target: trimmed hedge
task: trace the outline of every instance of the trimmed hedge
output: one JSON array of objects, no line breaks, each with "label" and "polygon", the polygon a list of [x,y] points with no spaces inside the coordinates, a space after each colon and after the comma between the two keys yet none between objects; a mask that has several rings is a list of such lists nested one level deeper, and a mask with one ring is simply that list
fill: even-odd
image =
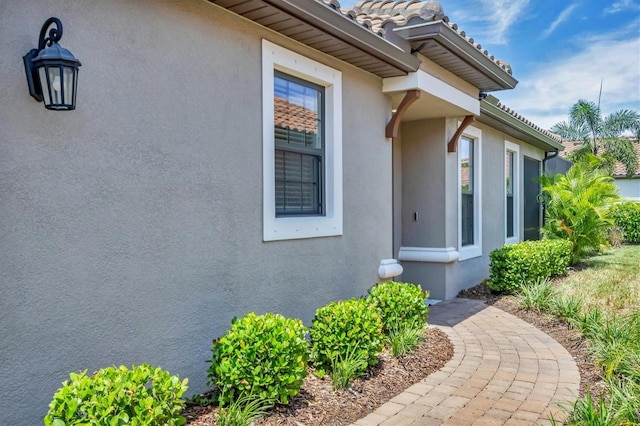
[{"label": "trimmed hedge", "polygon": [[516,244],[505,246],[490,253],[490,280],[487,284],[493,290],[505,293],[514,293],[524,283],[533,282],[540,279],[546,279],[556,275],[562,275],[571,261],[572,243],[562,239],[554,239],[552,240],[526,241]]},{"label": "trimmed hedge", "polygon": [[161,368],[143,364],[129,369],[124,366],[104,368],[90,376],[83,372],[70,374],[70,380],[63,382],[63,386],[55,394],[44,419],[44,426],[84,426],[88,425],[105,426],[130,424],[131,425],[154,425],[177,426],[182,425],[187,421],[181,414],[185,403],[181,398],[187,387],[187,379],[182,380],[177,376],[173,376]]},{"label": "trimmed hedge", "polygon": [[422,329],[426,324],[428,309],[424,301],[428,296],[428,292],[423,291],[420,285],[408,283],[390,281],[376,284],[368,290],[369,295],[368,299],[380,312],[385,335],[390,335],[392,332],[404,329]]},{"label": "trimmed hedge", "polygon": [[355,371],[355,375],[363,374],[368,366],[376,364],[383,347],[383,327],[379,312],[370,305],[366,299],[350,299],[334,302],[317,309],[313,322],[313,327],[309,330],[312,344],[311,357],[316,367],[322,370],[329,371],[332,367],[332,359],[344,359],[348,357],[365,359],[366,363],[363,367]]},{"label": "trimmed hedge", "polygon": [[640,203],[630,201],[614,205],[611,209],[611,214],[614,219],[616,226],[622,230],[624,241],[631,243],[640,243]]},{"label": "trimmed hedge", "polygon": [[239,319],[234,318],[230,330],[213,343],[211,365],[208,371],[209,383],[217,385],[221,392],[220,399],[221,404],[232,402],[239,397],[250,394],[264,400],[271,400],[285,404],[299,393],[303,380],[307,376],[308,344],[305,338],[306,328],[299,319],[289,319],[279,314],[269,313],[262,315],[250,312]]}]

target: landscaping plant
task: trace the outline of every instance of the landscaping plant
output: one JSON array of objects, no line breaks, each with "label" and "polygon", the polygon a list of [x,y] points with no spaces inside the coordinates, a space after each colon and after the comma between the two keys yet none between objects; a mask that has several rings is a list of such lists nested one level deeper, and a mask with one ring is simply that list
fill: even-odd
[{"label": "landscaping plant", "polygon": [[367,361],[364,352],[357,351],[357,345],[347,349],[344,355],[338,353],[331,361],[331,375],[333,387],[334,390],[347,388],[352,378],[357,377],[367,368]]},{"label": "landscaping plant", "polygon": [[322,371],[331,369],[334,362],[339,362],[350,356],[355,359],[362,359],[366,361],[354,369],[354,377],[363,374],[368,366],[376,364],[383,346],[383,327],[378,310],[372,308],[366,299],[352,299],[332,302],[316,310],[310,334],[312,346],[311,351],[312,360],[317,368]]},{"label": "landscaping plant", "polygon": [[551,307],[553,296],[554,298],[553,288],[549,281],[545,279],[539,279],[531,283],[523,283],[517,295],[520,302],[525,309],[530,309],[539,312],[547,311]]},{"label": "landscaping plant", "polygon": [[183,425],[187,420],[181,415],[185,403],[181,398],[187,388],[187,378],[181,381],[178,376],[173,376],[160,368],[143,364],[129,369],[124,366],[101,369],[92,376],[87,376],[86,371],[79,373],[71,373],[69,378],[55,394],[44,419],[44,426],[83,426],[87,425],[106,426],[122,425],[141,426],[152,425],[175,426]]},{"label": "landscaping plant", "polygon": [[[273,406],[274,400],[263,400],[255,396],[253,392],[249,392],[240,396],[234,400],[227,406],[219,408],[217,422],[218,426],[250,426],[254,420],[267,414],[269,409]],[[223,397],[222,400],[229,400]]]},{"label": "landscaping plant", "polygon": [[388,336],[393,332],[397,332],[404,329],[421,329],[425,326],[428,312],[428,308],[425,303],[425,300],[428,296],[428,292],[423,291],[420,285],[409,283],[395,282],[392,281],[376,284],[368,290],[368,301],[379,310],[383,324],[383,332]]},{"label": "landscaping plant", "polygon": [[611,215],[617,227],[622,230],[623,238],[627,243],[640,243],[640,203],[636,202],[623,202],[625,203],[615,204],[611,209]]},{"label": "landscaping plant", "polygon": [[392,330],[387,337],[387,341],[393,357],[404,355],[408,353],[418,345],[422,341],[424,333],[424,329],[410,328],[404,328],[397,330]]},{"label": "landscaping plant", "polygon": [[490,254],[490,279],[487,283],[488,287],[495,291],[506,293],[516,293],[524,283],[532,283],[565,273],[571,257],[572,244],[565,240],[541,240],[539,241],[526,241],[511,245],[506,245],[499,249],[493,250]]},{"label": "landscaping plant", "polygon": [[608,242],[608,229],[615,224],[608,208],[619,199],[617,189],[612,178],[598,168],[600,161],[594,155],[587,155],[568,170],[566,175],[558,174],[552,177],[542,175],[540,179],[544,196],[545,214],[545,224],[541,230],[544,237],[554,239],[566,239],[572,243],[571,263],[575,263],[587,256],[599,252]]},{"label": "landscaping plant", "polygon": [[234,401],[243,395],[249,394],[262,401],[271,400],[285,404],[293,397],[299,393],[303,380],[307,376],[308,344],[305,338],[306,329],[300,320],[286,318],[279,314],[269,313],[262,315],[250,313],[239,319],[234,318],[229,331],[213,343],[211,364],[208,370],[209,383],[217,386],[221,392],[219,401],[221,405]]}]

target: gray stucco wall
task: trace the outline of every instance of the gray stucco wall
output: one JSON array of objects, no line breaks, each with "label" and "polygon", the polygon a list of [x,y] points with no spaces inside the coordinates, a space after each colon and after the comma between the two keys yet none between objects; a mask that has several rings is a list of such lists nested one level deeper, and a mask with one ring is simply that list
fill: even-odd
[{"label": "gray stucco wall", "polygon": [[[190,393],[204,391],[211,340],[226,331],[232,318],[251,311],[274,311],[309,322],[316,308],[334,299],[362,295],[377,278],[378,260],[392,256],[391,145],[383,133],[391,109],[378,78],[280,37],[205,1],[26,1],[0,3],[0,199],[0,423],[10,425],[39,425],[55,390],[71,371],[94,370],[111,365],[151,363],[190,379]],[[343,71],[344,236],[337,237],[262,243],[262,218],[261,37]],[[49,112],[29,96],[21,57],[36,44],[41,25],[50,16],[59,16],[65,28],[61,44],[81,60],[76,112]]]},{"label": "gray stucco wall", "polygon": [[[396,251],[401,246],[436,248],[458,247],[458,154],[447,152],[447,143],[458,127],[460,121],[455,118],[403,122],[400,140],[393,141],[397,146],[394,154],[401,153],[401,160],[394,159],[396,169],[401,166],[401,173],[396,172],[396,181],[401,175],[401,182],[394,185],[402,189],[402,215],[400,221],[396,213],[396,222],[402,221],[402,240],[395,242]],[[504,193],[505,139],[520,146],[520,165],[524,155],[542,160],[542,151],[483,124],[474,122],[474,126],[482,131],[481,147],[482,215],[482,256],[445,263],[403,261],[403,280],[419,283],[431,292],[431,297],[439,299],[452,299],[462,290],[477,285],[489,276],[489,252],[505,244],[505,197]],[[523,216],[523,201],[520,197],[520,224]],[[419,211],[419,221],[413,221],[413,211]],[[522,193],[523,183],[521,178],[519,192]],[[524,238],[521,226],[520,239]]]}]

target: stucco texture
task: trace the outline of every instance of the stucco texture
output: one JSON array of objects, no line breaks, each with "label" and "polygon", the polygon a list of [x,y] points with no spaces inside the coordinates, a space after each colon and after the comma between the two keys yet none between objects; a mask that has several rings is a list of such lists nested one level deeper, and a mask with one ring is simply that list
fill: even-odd
[{"label": "stucco texture", "polygon": [[[456,118],[404,122],[401,127],[401,137],[395,143],[396,188],[401,190],[402,198],[395,203],[403,205],[401,211],[396,204],[396,233],[402,230],[401,242],[396,234],[396,251],[401,246],[436,248],[444,249],[450,247],[460,250],[458,239],[459,226],[458,221],[458,153],[447,153],[447,143],[456,130],[460,120]],[[462,290],[478,284],[489,277],[489,253],[505,244],[505,140],[509,141],[519,146],[520,163],[524,155],[542,160],[543,152],[521,141],[516,140],[497,130],[476,122],[473,126],[481,131],[481,204],[482,218],[480,222],[482,249],[480,256],[444,263],[404,261],[403,280],[418,283],[429,290],[432,298],[441,299],[452,299]],[[519,222],[522,223],[524,204],[521,196],[519,200]],[[523,194],[523,183],[520,176],[518,193]],[[524,237],[522,227],[518,230],[520,241]]]},{"label": "stucco texture", "polygon": [[[0,205],[0,423],[14,426],[39,424],[56,389],[71,371],[148,362],[190,379],[190,393],[204,391],[211,341],[226,331],[232,318],[248,312],[278,312],[310,322],[316,308],[332,300],[362,295],[375,282],[379,259],[392,257],[391,144],[383,135],[391,110],[378,78],[285,39],[205,1],[26,1],[0,3]],[[343,74],[344,236],[263,243],[262,238],[261,42],[262,37],[340,70]],[[29,96],[21,57],[36,44],[41,25],[49,16],[58,16],[65,27],[61,43],[81,61],[76,111],[50,112]]]}]

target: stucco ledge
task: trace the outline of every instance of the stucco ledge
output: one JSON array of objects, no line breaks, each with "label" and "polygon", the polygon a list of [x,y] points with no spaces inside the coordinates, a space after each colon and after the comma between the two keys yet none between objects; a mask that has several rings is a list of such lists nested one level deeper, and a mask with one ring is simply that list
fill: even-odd
[{"label": "stucco ledge", "polygon": [[459,259],[459,253],[454,247],[443,248],[421,247],[401,247],[398,254],[398,259],[401,261],[416,262],[439,263],[450,263]]}]

